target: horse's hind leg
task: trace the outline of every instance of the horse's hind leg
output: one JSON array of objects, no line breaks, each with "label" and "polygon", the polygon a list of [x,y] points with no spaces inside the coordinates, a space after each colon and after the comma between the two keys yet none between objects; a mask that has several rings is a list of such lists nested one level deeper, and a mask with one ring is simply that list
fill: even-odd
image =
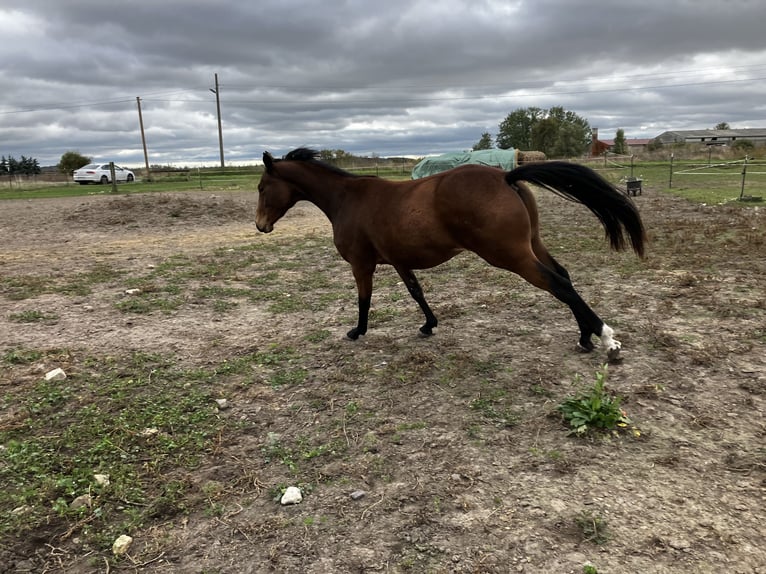
[{"label": "horse's hind leg", "polygon": [[420,332],[425,336],[429,336],[433,334],[433,328],[437,326],[438,320],[430,308],[426,301],[421,287],[417,279],[412,270],[403,268],[395,267],[398,273],[404,282],[411,296],[418,304],[425,315],[426,321],[424,325],[420,328]]},{"label": "horse's hind leg", "polygon": [[517,273],[531,284],[549,292],[556,298],[569,306],[578,324],[580,331],[579,347],[586,352],[593,350],[592,335],[599,336],[607,351],[608,360],[618,359],[621,343],[613,338],[613,331],[585,302],[574,288],[567,272],[548,253],[548,257],[553,262],[550,267],[531,255],[520,264],[509,267],[503,266]]},{"label": "horse's hind leg", "polygon": [[543,244],[539,237],[535,237],[532,241],[533,250],[536,256],[542,263],[555,271],[555,272],[569,280],[571,280],[568,272],[548,251]]}]

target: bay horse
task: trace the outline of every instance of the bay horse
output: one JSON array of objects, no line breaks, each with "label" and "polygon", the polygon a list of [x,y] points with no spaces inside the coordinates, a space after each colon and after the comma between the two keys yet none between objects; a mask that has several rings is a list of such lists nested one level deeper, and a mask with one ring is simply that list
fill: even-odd
[{"label": "bay horse", "polygon": [[268,152],[263,153],[264,173],[258,186],[256,228],[263,233],[270,233],[279,219],[301,199],[315,204],[331,221],[335,246],[340,254],[351,266],[358,292],[358,324],[346,334],[353,341],[367,332],[374,272],[378,264],[392,264],[425,316],[425,324],[419,329],[422,335],[431,335],[438,322],[427,302],[413,270],[432,268],[465,251],[473,252],[494,266],[514,272],[536,287],[545,290],[570,307],[580,329],[579,348],[584,351],[593,351],[592,335],[599,336],[610,360],[618,359],[621,345],[613,336],[614,332],[585,302],[573,287],[569,274],[548,252],[540,239],[538,209],[527,181],[587,207],[600,221],[613,250],[625,249],[628,240],[639,257],[643,257],[646,235],[640,215],[631,199],[586,166],[560,161],[524,164],[508,172],[487,166],[467,165],[417,180],[391,181],[376,177],[355,175],[318,160],[318,152],[299,147],[278,160]]}]

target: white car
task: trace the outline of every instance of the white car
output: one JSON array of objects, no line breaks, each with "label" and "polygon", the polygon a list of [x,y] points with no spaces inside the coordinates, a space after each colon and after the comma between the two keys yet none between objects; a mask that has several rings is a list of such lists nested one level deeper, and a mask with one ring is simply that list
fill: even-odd
[{"label": "white car", "polygon": [[[108,162],[101,164],[89,164],[73,172],[73,180],[82,185],[90,183],[105,184],[111,183],[111,174]],[[136,179],[134,173],[130,170],[114,165],[115,175],[116,182],[132,182]]]}]

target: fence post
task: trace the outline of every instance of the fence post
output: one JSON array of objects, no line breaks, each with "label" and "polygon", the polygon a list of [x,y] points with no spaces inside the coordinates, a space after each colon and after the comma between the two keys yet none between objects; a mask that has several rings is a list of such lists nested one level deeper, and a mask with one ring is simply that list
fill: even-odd
[{"label": "fence post", "polygon": [[672,187],[673,166],[673,163],[674,155],[672,152],[670,155],[670,164],[669,185],[669,189],[673,188]]},{"label": "fence post", "polygon": [[115,174],[115,167],[114,162],[109,162],[109,166],[111,181],[111,189],[112,193],[116,193],[117,191],[117,186]]},{"label": "fence post", "polygon": [[746,155],[744,160],[742,172],[741,189],[740,198],[739,196],[740,201],[743,199],[746,179],[746,175],[748,160],[748,156]]}]

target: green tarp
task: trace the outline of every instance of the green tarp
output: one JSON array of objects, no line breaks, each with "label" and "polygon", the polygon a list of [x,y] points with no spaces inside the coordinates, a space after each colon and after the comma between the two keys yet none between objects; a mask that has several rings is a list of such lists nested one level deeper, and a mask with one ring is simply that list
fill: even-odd
[{"label": "green tarp", "polygon": [[509,171],[516,167],[517,158],[516,149],[492,149],[467,152],[448,153],[438,156],[428,157],[416,164],[412,171],[411,179],[417,179],[445,171],[461,165],[474,164],[496,167]]}]

